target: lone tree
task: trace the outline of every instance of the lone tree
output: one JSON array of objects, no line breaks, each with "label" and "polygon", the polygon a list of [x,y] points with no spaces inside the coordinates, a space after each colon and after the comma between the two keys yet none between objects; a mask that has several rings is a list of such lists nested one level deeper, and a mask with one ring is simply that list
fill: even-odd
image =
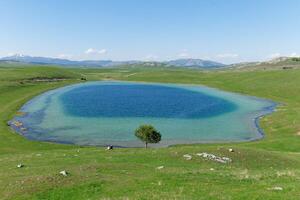
[{"label": "lone tree", "polygon": [[141,125],[135,132],[135,136],[141,140],[141,141],[145,142],[145,148],[147,148],[149,142],[150,143],[159,143],[157,142],[161,141],[161,134],[151,125]]}]

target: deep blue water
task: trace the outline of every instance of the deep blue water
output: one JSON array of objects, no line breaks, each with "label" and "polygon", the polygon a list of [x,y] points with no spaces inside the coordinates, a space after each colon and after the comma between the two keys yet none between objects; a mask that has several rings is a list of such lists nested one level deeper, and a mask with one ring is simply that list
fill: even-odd
[{"label": "deep blue water", "polygon": [[89,85],[76,88],[66,92],[60,96],[60,100],[63,106],[64,112],[68,115],[83,117],[142,117],[165,118],[182,118],[189,119],[210,117],[220,115],[224,113],[234,111],[238,107],[233,103],[221,98],[210,96],[203,93],[181,88],[177,88],[160,85],[136,84],[113,84],[111,85]]}]

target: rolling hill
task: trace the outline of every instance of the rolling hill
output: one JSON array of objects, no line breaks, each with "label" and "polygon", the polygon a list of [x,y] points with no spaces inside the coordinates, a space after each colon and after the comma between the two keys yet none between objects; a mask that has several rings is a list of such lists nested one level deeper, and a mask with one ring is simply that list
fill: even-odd
[{"label": "rolling hill", "polygon": [[278,57],[267,61],[257,62],[249,62],[239,63],[233,64],[228,66],[228,69],[247,70],[261,70],[280,69],[287,69],[300,68],[300,58],[298,57]]}]

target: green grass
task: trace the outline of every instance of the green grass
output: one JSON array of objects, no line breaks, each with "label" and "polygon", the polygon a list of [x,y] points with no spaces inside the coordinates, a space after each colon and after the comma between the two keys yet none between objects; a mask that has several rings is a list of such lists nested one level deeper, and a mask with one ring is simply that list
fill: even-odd
[{"label": "green grass", "polygon": [[[195,70],[190,70],[159,68],[131,68],[95,70],[89,69],[66,69],[45,67],[25,68],[20,67],[16,68],[0,67],[0,195],[0,199],[300,199],[300,138],[297,134],[300,130],[300,70],[283,70],[240,72],[225,71],[203,72]],[[73,83],[80,82],[80,77],[85,77],[89,80],[111,79],[133,81],[164,82],[190,84],[202,84],[221,89],[271,99],[281,103],[277,112],[263,118],[260,123],[266,134],[263,140],[251,142],[228,144],[215,144],[181,145],[166,148],[154,149],[140,149],[134,148],[106,151],[102,148],[55,144],[34,141],[30,141],[12,132],[6,124],[16,113],[20,106],[34,96],[50,89]],[[232,158],[233,162],[229,164],[221,164],[205,160],[194,155],[200,152],[208,152]],[[71,174],[64,178],[58,174],[60,170],[66,170]],[[193,155],[193,160],[184,160],[183,155],[187,153]],[[283,191],[276,191],[269,189],[277,186],[282,187]],[[43,82],[33,81],[38,77],[47,80]],[[47,82],[59,77],[62,81]],[[25,164],[23,168],[15,167],[19,163]],[[233,153],[228,152],[229,147],[235,149]],[[162,170],[155,169],[161,165],[165,166]]]}]

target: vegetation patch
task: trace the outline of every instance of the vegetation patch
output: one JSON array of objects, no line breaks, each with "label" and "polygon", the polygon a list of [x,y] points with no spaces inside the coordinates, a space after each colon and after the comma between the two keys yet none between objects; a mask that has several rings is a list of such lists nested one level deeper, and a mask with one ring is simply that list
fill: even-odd
[{"label": "vegetation patch", "polygon": [[[98,69],[68,69],[44,67],[44,68],[27,67],[0,68],[0,199],[7,199],[273,199],[299,199],[300,175],[300,139],[299,135],[300,113],[300,70],[296,69],[287,70],[225,71],[204,72],[199,70],[189,70],[165,68],[146,68]],[[166,148],[115,148],[109,151],[99,147],[81,147],[73,145],[65,145],[42,142],[30,141],[15,133],[7,126],[7,122],[16,114],[21,106],[33,97],[45,91],[70,84],[81,82],[81,77],[91,80],[102,80],[108,75],[115,80],[179,83],[186,84],[201,84],[229,91],[266,98],[282,103],[276,112],[261,119],[260,124],[264,131],[265,139],[253,142],[220,144],[206,144],[178,145]],[[211,161],[195,155],[204,152],[221,157],[229,157],[232,161],[225,164]],[[37,81],[21,85],[18,81],[34,79],[38,77],[53,79],[59,77],[64,79],[59,81]],[[66,177],[58,173],[64,170],[69,173]],[[18,164],[24,165],[19,169]]]}]

